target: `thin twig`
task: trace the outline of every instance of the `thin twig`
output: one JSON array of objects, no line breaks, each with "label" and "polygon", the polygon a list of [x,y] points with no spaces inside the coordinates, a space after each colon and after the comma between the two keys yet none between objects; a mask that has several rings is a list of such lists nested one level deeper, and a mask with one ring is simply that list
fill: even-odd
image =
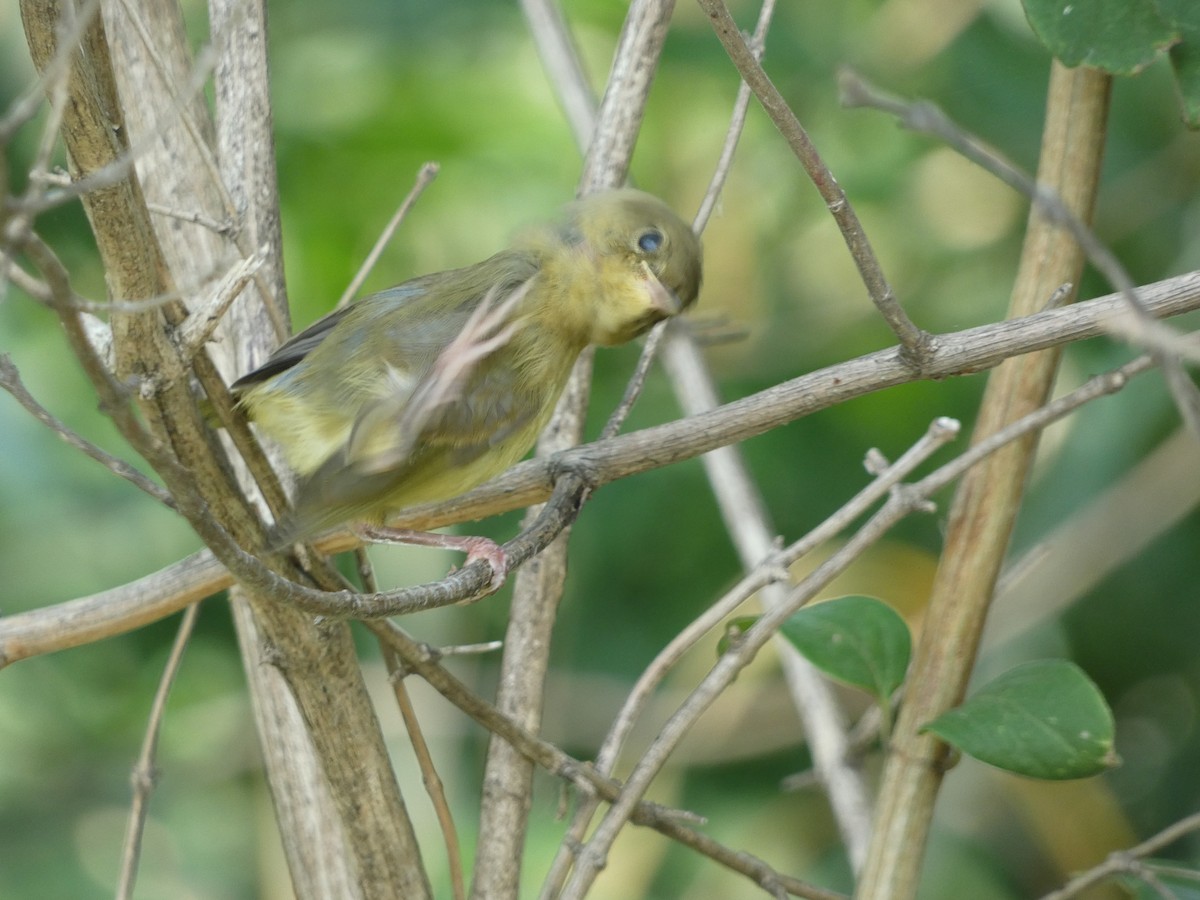
[{"label": "thin twig", "polygon": [[[739,139],[743,130],[751,94],[748,86],[742,80],[721,153],[708,188],[693,222],[693,229],[698,235],[703,233],[729,173]],[[668,320],[655,326],[647,337],[637,365],[627,384],[621,401],[613,412],[601,433],[601,439],[617,434],[643,389],[651,365],[657,354],[665,332],[672,323]],[[753,40],[755,56],[761,58],[776,0],[766,0],[761,9]]]},{"label": "thin twig", "polygon": [[[448,868],[454,900],[465,900],[466,890],[461,845],[445,791],[405,683],[407,669],[400,657],[386,641],[379,640],[395,698],[421,772],[423,783],[434,809],[446,848]],[[366,590],[375,590],[374,585],[366,584]]]},{"label": "thin twig", "polygon": [[1156,362],[1152,356],[1145,355],[1113,370],[1093,377],[1074,390],[1054,400],[978,442],[956,459],[946,464],[916,484],[913,488],[929,495],[951,483],[983,459],[1025,434],[1042,429],[1067,415],[1086,403],[1123,389],[1130,379],[1155,367]]},{"label": "thin twig", "polygon": [[[752,92],[748,83],[742,78],[739,86],[725,140],[711,179],[693,222],[693,229],[699,234],[703,233],[716,206],[732,165],[748,112]],[[755,59],[761,63],[765,49],[766,37],[774,12],[775,0],[764,0],[749,46]]]},{"label": "thin twig", "polygon": [[1065,886],[1043,896],[1040,900],[1067,900],[1078,895],[1091,886],[1126,871],[1130,860],[1144,858],[1159,851],[1185,836],[1200,830],[1200,812],[1190,815],[1168,826],[1146,840],[1128,849],[1111,854],[1104,862],[1071,879]]},{"label": "thin twig", "polygon": [[969,468],[1015,439],[1042,429],[1095,398],[1120,390],[1130,377],[1150,369],[1154,362],[1145,356],[1115,370],[1092,379],[1079,388],[1009,425],[917,482],[892,491],[886,504],[848,541],[790,592],[786,603],[767,611],[743,636],[742,642],[724,656],[667,722],[628,778],[620,800],[613,804],[579,855],[579,861],[563,895],[564,900],[580,899],[604,863],[612,843],[633,804],[645,791],[679,741],[716,697],[761,648],[788,616],[811,598],[892,527],[913,511],[929,511],[929,497],[962,475]]},{"label": "thin twig", "polygon": [[[49,304],[53,296],[49,287],[45,282],[26,272],[8,255],[6,249],[0,248],[0,290],[4,290],[7,281],[14,284],[37,302],[45,304]],[[0,300],[4,295],[0,293]]]},{"label": "thin twig", "polygon": [[[429,797],[441,830],[447,853],[447,865],[455,900],[465,900],[466,894],[460,841],[445,791],[404,680],[408,673],[406,665],[391,644],[376,634],[377,639],[393,690],[393,694],[421,772],[423,784]],[[365,546],[355,549],[355,559],[363,590],[369,592],[378,591],[377,579]]]},{"label": "thin twig", "polygon": [[[781,667],[786,685],[796,707],[817,773],[822,781],[853,869],[857,872],[865,861],[870,833],[871,797],[858,761],[848,753],[847,724],[830,685],[787,641],[779,641]],[[765,500],[753,480],[738,447],[726,446],[704,456],[702,462],[716,496],[721,514],[744,569],[750,569],[772,556],[776,530],[770,520]],[[696,344],[682,336],[668,344],[663,361],[686,414],[695,414],[717,406],[719,397]],[[780,584],[769,584],[760,592],[759,602],[766,610],[785,602],[785,591]]]},{"label": "thin twig", "polygon": [[380,234],[371,250],[335,305],[335,309],[342,308],[352,300],[375,265],[379,257],[399,226],[421,194],[437,175],[441,167],[435,162],[426,162],[419,170],[413,187],[404,199]]},{"label": "thin twig", "polygon": [[[1046,218],[1069,231],[1089,260],[1126,302],[1135,321],[1146,326],[1154,319],[1139,295],[1135,282],[1117,257],[1086,222],[1072,212],[1056,191],[1038,182],[1002,154],[959,126],[934,104],[927,101],[909,102],[877,89],[851,70],[845,68],[839,76],[843,105],[850,107],[865,106],[882,110],[894,116],[906,128],[938,138],[960,154],[1032,200]],[[1200,437],[1200,390],[1184,371],[1177,356],[1165,351],[1163,341],[1151,341],[1144,345],[1162,368],[1167,385],[1183,420],[1196,435]],[[1132,338],[1132,329],[1126,334]]]},{"label": "thin twig", "polygon": [[866,487],[801,539],[777,551],[741,578],[738,583],[677,635],[656,657],[642,674],[616,718],[597,756],[597,769],[610,772],[616,760],[616,753],[627,737],[650,695],[673,665],[705,635],[735,611],[740,604],[766,585],[790,581],[789,565],[831,540],[878,502],[957,432],[957,427],[940,421],[928,435],[882,472]]},{"label": "thin twig", "polygon": [[665,320],[655,325],[647,335],[637,364],[634,371],[627,382],[622,398],[611,414],[599,436],[600,441],[618,434],[642,391],[651,366],[657,354],[658,349],[668,329],[672,324],[672,320]]},{"label": "thin twig", "polygon": [[232,221],[219,221],[200,212],[185,212],[169,208],[163,205],[147,201],[146,206],[149,211],[156,214],[197,225],[207,229],[219,235],[227,237],[233,233],[234,225]]},{"label": "thin twig", "polygon": [[1170,355],[1189,362],[1194,365],[1200,365],[1200,333],[1194,331],[1182,334],[1170,327],[1152,318],[1143,318],[1122,310],[1108,325],[1108,330],[1113,336],[1143,348],[1152,348],[1159,355]]},{"label": "thin twig", "polygon": [[[920,378],[889,349],[812,372],[699,415],[622,435],[602,443],[585,445],[548,458],[525,461],[492,482],[451,501],[414,508],[392,520],[399,527],[426,529],[490,515],[547,499],[557,472],[584,471],[593,489],[614,480],[698,456],[720,446],[739,441],[852,398]],[[230,585],[232,576],[217,560],[205,552],[127,585],[74,600],[0,619],[0,665],[127,631],[177,611],[198,592],[202,596]],[[985,370],[1012,356],[1104,334],[1104,322],[1124,303],[1119,296],[1110,295],[1029,316],[937,337],[935,354],[926,376],[937,379]],[[481,563],[469,565],[441,582],[367,597],[364,613],[387,614],[387,607],[416,608],[457,602],[485,588],[489,575],[489,567]],[[1142,296],[1157,316],[1167,316],[1200,308],[1200,274],[1192,273],[1142,287]],[[325,614],[354,615],[362,596],[305,594]],[[315,542],[323,553],[352,549],[359,541],[342,530]],[[262,581],[257,560],[250,556],[235,561],[238,573],[274,589],[275,583]]]},{"label": "thin twig", "polygon": [[[604,816],[588,841],[580,849],[575,867],[561,895],[562,900],[581,900],[604,865],[611,847],[632,810],[679,742],[699,717],[752,659],[791,614],[814,596],[897,523],[908,514],[925,508],[926,498],[913,492],[892,489],[883,507],[838,550],[789,592],[785,602],[768,610],[745,634],[742,641],[720,658],[701,682],[662,727],[658,736],[637,763],[626,782],[621,795]],[[958,423],[943,419],[936,421],[925,435],[901,458],[906,466],[912,466],[958,434]]]},{"label": "thin twig", "polygon": [[16,399],[18,403],[65,442],[99,463],[170,509],[176,509],[176,505],[170,494],[129,463],[106,452],[80,435],[51,413],[31,395],[21,379],[19,371],[8,354],[0,354],[0,386]]},{"label": "thin twig", "polygon": [[87,0],[76,10],[69,6],[63,9],[74,11],[74,15],[66,24],[66,28],[53,56],[26,91],[11,104],[7,113],[0,121],[0,146],[8,145],[16,133],[36,115],[46,96],[52,92],[50,86],[67,72],[72,57],[81,38],[100,7],[100,0]]},{"label": "thin twig", "polygon": [[707,14],[718,37],[743,79],[750,87],[803,166],[837,223],[871,299],[904,348],[908,360],[919,369],[923,363],[929,336],[912,322],[902,308],[885,276],[859,220],[845,193],[824,163],[807,133],[792,110],[767,75],[722,0],[697,0]]},{"label": "thin twig", "polygon": [[121,870],[116,895],[121,900],[127,900],[132,897],[137,873],[143,834],[148,811],[150,796],[157,780],[156,756],[158,740],[170,691],[180,667],[200,609],[199,604],[193,604],[186,609],[154,697],[150,715],[139,756],[131,775],[133,795],[123,848]]},{"label": "thin twig", "polygon": [[[408,668],[419,675],[448,700],[484,728],[503,739],[525,757],[552,774],[569,781],[584,794],[596,793],[610,801],[620,796],[620,783],[596,773],[592,766],[573,758],[520,726],[493,705],[485,701],[439,664],[439,652],[416,642],[394,623],[378,621],[366,624],[369,629],[396,650]],[[844,895],[803,882],[774,870],[764,862],[748,853],[734,851],[682,823],[695,820],[696,816],[644,801],[636,805],[632,821],[653,829],[766,887],[780,885],[790,894],[812,900],[845,900]]]}]

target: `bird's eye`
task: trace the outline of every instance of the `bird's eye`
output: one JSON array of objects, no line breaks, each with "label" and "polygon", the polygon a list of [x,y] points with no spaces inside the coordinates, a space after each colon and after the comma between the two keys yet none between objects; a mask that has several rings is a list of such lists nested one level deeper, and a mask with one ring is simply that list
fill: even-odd
[{"label": "bird's eye", "polygon": [[649,253],[653,253],[657,251],[662,247],[664,240],[663,234],[658,229],[649,229],[641,234],[637,239],[637,246],[642,252]]}]

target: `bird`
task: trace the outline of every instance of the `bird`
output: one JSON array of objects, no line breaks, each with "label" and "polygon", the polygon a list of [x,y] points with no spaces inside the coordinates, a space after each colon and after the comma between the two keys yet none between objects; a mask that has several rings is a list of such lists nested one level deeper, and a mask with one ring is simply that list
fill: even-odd
[{"label": "bird", "polygon": [[487,538],[424,533],[385,527],[388,518],[408,506],[453,498],[503,472],[527,453],[548,421],[580,353],[589,345],[615,346],[632,340],[660,321],[683,312],[697,300],[702,280],[702,247],[694,231],[663,200],[639,190],[625,188],[596,192],[567,205],[554,221],[519,232],[509,247],[473,265],[417,277],[333,311],[285,342],[261,365],[230,386],[247,416],[279,445],[299,480],[295,503],[274,530],[273,546],[281,547],[348,523],[365,539],[452,547],[490,563],[493,589],[503,583],[509,565],[502,549]]}]

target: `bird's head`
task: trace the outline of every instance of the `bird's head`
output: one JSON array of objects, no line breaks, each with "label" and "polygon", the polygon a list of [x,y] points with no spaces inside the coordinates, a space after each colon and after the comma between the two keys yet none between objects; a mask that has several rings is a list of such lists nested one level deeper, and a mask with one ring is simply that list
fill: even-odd
[{"label": "bird's head", "polygon": [[592,194],[570,205],[556,234],[580,278],[567,292],[576,303],[590,302],[588,333],[589,342],[608,346],[624,343],[649,329],[654,323],[677,314],[696,301],[702,278],[702,253],[700,241],[690,227],[662,201],[652,195],[633,189],[615,189]]}]

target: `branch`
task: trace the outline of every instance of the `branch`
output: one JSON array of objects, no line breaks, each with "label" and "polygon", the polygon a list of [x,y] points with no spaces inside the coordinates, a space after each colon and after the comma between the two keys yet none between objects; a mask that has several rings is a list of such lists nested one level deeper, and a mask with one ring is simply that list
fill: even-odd
[{"label": "branch", "polygon": [[[809,601],[909,513],[934,511],[929,498],[993,454],[1057,421],[1095,398],[1121,389],[1133,375],[1149,370],[1154,362],[1145,356],[1117,370],[1090,380],[1078,389],[1009,425],[912,485],[896,485],[901,476],[958,433],[958,422],[944,419],[934,422],[926,436],[880,477],[880,481],[890,480],[893,486],[886,504],[830,557],[791,590],[783,603],[767,611],[742,637],[737,645],[723,656],[662,728],[627,780],[620,799],[613,804],[579,855],[579,863],[563,894],[563,900],[580,900],[602,867],[611,846],[635,803],[641,798],[674,749],[707,708],[796,610]],[[816,546],[816,536],[810,535],[781,555],[785,562],[802,549]],[[828,527],[848,522],[857,509],[849,508],[836,515]]]},{"label": "branch", "polygon": [[1161,850],[1183,837],[1200,829],[1200,813],[1194,813],[1165,828],[1147,840],[1126,850],[1113,853],[1102,863],[1075,877],[1061,888],[1043,896],[1040,900],[1067,900],[1077,896],[1088,888],[1116,875],[1127,873],[1143,863],[1135,862]]},{"label": "branch", "polygon": [[[573,758],[552,744],[539,738],[492,705],[483,700],[439,664],[441,653],[412,639],[393,622],[379,621],[367,625],[373,633],[400,656],[406,667],[420,676],[454,705],[489,732],[500,737],[524,757],[554,775],[570,782],[585,795],[595,794],[609,801],[617,800],[621,792],[620,783],[599,773],[590,765]],[[781,874],[751,854],[730,850],[707,836],[682,824],[683,815],[650,802],[640,802],[634,809],[631,821],[651,828],[744,875],[769,890],[779,887],[796,896],[817,900],[845,900],[844,896]]]},{"label": "branch", "polygon": [[440,171],[438,163],[428,162],[419,169],[414,185],[382,231],[354,277],[345,289],[333,309],[340,309],[349,303],[357,293],[393,235],[416,201]]},{"label": "branch", "polygon": [[919,368],[924,365],[926,346],[929,336],[912,322],[899,304],[857,216],[845,193],[823,161],[804,128],[768,76],[722,0],[699,0],[699,4],[708,16],[717,35],[733,63],[805,169],[837,223],[871,299],[906,351],[906,359]]},{"label": "branch", "polygon": [[[557,502],[553,498],[544,509],[530,508],[524,520],[532,530],[553,514],[561,518],[557,539],[538,548],[547,550],[517,575],[511,604],[497,696],[497,706],[533,730],[540,724],[553,627],[566,578],[568,534],[564,531],[574,519],[589,483],[570,477],[556,486]],[[619,39],[578,187],[581,195],[624,184],[675,0],[635,0],[630,5]],[[490,837],[478,847],[472,896],[476,898],[517,898],[519,890],[520,867],[532,794],[533,767],[503,742],[491,742],[484,774],[480,831]],[[553,416],[538,442],[537,453],[544,456],[578,444],[583,437],[591,375],[592,352],[587,351],[580,357]]]},{"label": "branch", "polygon": [[[1114,253],[1099,238],[1086,221],[1090,216],[1080,216],[1064,198],[1073,185],[1067,183],[1060,185],[1045,179],[1036,180],[979,139],[963,130],[935,105],[928,102],[910,103],[879,91],[849,69],[841,71],[839,79],[843,104],[849,107],[866,106],[883,110],[897,117],[902,125],[914,131],[933,135],[965,157],[1031,199],[1046,224],[1059,226],[1067,231],[1087,258],[1125,300],[1134,325],[1125,329],[1130,338],[1151,331],[1153,320],[1138,298],[1134,281]],[[1168,351],[1162,339],[1145,341],[1141,345],[1155,354],[1166,378],[1167,386],[1184,421],[1200,437],[1200,391],[1185,373],[1176,353]],[[1099,136],[1088,130],[1075,142],[1082,148],[1088,139],[1095,139],[1097,155],[1103,150],[1103,126],[1108,112],[1100,111]],[[1079,157],[1066,156],[1067,164],[1075,165]]]},{"label": "branch", "polygon": [[9,393],[24,408],[65,442],[79,450],[167,507],[173,509],[178,508],[170,494],[129,463],[108,453],[84,438],[52,414],[31,395],[21,379],[19,371],[8,354],[0,354],[0,387]]},{"label": "branch", "polygon": [[198,616],[199,605],[191,605],[185,612],[153,700],[150,717],[139,756],[131,775],[133,798],[130,817],[126,831],[120,878],[116,893],[119,900],[129,900],[133,894],[150,796],[157,779],[156,757],[158,741],[169,695],[179,669]]},{"label": "branch", "polygon": [[[413,508],[394,520],[396,525],[421,529],[487,516],[545,500],[552,490],[556,471],[586,471],[589,483],[597,487],[622,477],[656,469],[767,431],[849,399],[923,378],[899,359],[900,349],[891,348],[821,369],[693,417],[622,435],[598,444],[588,444],[550,457],[525,461],[494,481],[445,503]],[[0,619],[0,664],[88,642],[135,628],[171,613],[192,601],[229,585],[233,579],[209,553],[203,551],[187,560],[123,587],[38,610]],[[986,370],[1005,359],[1052,346],[1104,335],[1110,319],[1124,304],[1118,295],[1107,296],[1020,318],[935,337],[927,377],[934,380]],[[1200,308],[1200,273],[1191,273],[1138,288],[1143,301],[1155,316],[1166,317]],[[488,579],[487,565],[470,565],[439,584],[406,589],[414,597],[435,589],[446,603],[469,595],[471,585],[480,590]],[[351,549],[358,542],[348,533],[338,533],[316,543],[321,553]],[[326,597],[336,608],[337,593]]]},{"label": "branch", "polygon": [[[975,662],[983,627],[1035,455],[1038,433],[1007,447],[969,473],[957,489],[948,520],[946,539],[926,615],[938,627],[926,629],[917,643],[881,786],[869,861],[858,887],[863,900],[904,900],[916,896],[922,858],[949,747],[923,730],[924,725],[961,700]],[[1105,73],[1084,67],[1071,71],[1053,62],[1037,182],[1062,198],[1072,223],[1090,220],[1098,183],[1111,81]],[[1066,228],[1039,203],[1033,206],[1008,314],[1018,317],[1040,307],[1063,283],[1078,283],[1085,256],[1078,228]],[[1000,434],[1013,422],[1043,406],[1053,385],[1060,354],[1054,350],[1005,364],[989,378],[973,439],[978,443]],[[1127,306],[1126,290],[1116,296]]]}]

